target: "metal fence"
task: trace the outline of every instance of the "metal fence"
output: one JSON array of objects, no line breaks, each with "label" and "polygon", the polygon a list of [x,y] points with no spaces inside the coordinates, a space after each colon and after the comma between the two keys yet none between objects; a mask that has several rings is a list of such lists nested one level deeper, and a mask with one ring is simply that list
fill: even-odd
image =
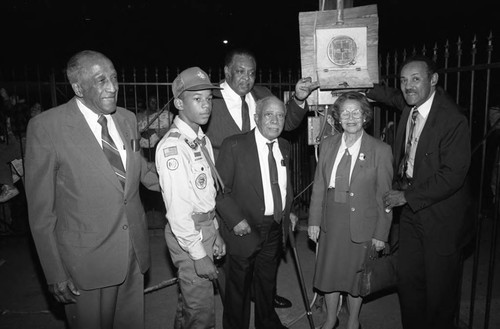
[{"label": "metal fence", "polygon": [[[492,314],[500,313],[498,309],[492,313],[495,301],[494,294],[500,290],[494,287],[500,283],[494,280],[497,254],[499,204],[498,163],[498,147],[500,139],[500,126],[491,121],[496,111],[500,112],[500,61],[493,51],[493,35],[469,40],[446,41],[443,45],[434,44],[408,50],[398,50],[380,57],[381,82],[398,88],[397,68],[407,55],[418,53],[433,57],[439,68],[440,83],[464,109],[469,119],[473,157],[470,176],[474,189],[476,236],[467,249],[463,270],[469,279],[462,281],[461,300],[457,318],[461,328],[489,328],[493,319]],[[49,108],[68,101],[74,95],[62,69],[32,68],[19,68],[0,69],[0,87],[4,87],[12,94],[17,94],[29,104],[39,102],[43,108]],[[171,97],[171,83],[179,71],[159,68],[127,69],[119,71],[120,81],[119,105],[135,112],[144,105],[149,96],[155,95],[161,108]],[[293,181],[298,212],[307,212],[310,196],[310,188],[315,167],[315,150],[307,144],[307,128],[305,119],[303,125],[287,135],[292,144]],[[257,84],[268,87],[276,95],[285,98],[287,93],[293,90],[300,75],[298,70],[280,70],[258,71]],[[376,103],[375,124],[371,132],[376,136],[382,136],[390,144],[394,137],[395,127],[399,118],[397,111]],[[223,77],[223,69],[205,69],[213,81],[220,81]]]},{"label": "metal fence", "polygon": [[[0,87],[6,88],[11,95],[16,94],[30,106],[36,102],[40,103],[44,109],[50,108],[64,103],[71,99],[74,94],[65,75],[64,69],[56,69],[38,67],[33,69],[26,67],[20,69],[18,68],[0,69]],[[146,68],[119,69],[119,87],[118,106],[126,108],[136,113],[147,106],[147,101],[150,96],[155,96],[158,101],[159,109],[172,98],[171,86],[173,81],[180,71],[179,69],[159,68]],[[309,192],[306,188],[312,179],[312,174],[309,168],[311,159],[310,149],[307,145],[306,119],[304,124],[292,133],[287,133],[287,138],[291,141],[292,147],[293,183],[295,195],[300,195],[295,203],[299,211],[305,212],[309,201]],[[258,71],[256,84],[269,88],[273,94],[283,99],[295,89],[295,85],[299,78],[299,70],[276,70]],[[212,81],[221,81],[224,77],[223,68],[215,69],[206,69]],[[166,111],[176,111],[172,103],[167,105]],[[304,194],[299,192],[305,190]]]}]

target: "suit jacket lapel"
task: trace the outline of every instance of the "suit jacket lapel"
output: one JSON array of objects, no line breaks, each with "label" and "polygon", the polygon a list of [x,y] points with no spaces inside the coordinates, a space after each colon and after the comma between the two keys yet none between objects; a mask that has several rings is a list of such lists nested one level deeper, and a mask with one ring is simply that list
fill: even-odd
[{"label": "suit jacket lapel", "polygon": [[217,117],[219,120],[223,120],[225,122],[220,122],[220,126],[229,131],[233,131],[236,133],[242,133],[242,131],[236,123],[233,118],[228,108],[226,103],[220,90],[213,90],[213,97],[219,99],[219,100],[222,106],[219,107],[219,108],[221,112],[219,116]]},{"label": "suit jacket lapel", "polygon": [[[350,181],[352,186],[352,184],[354,180],[359,174],[362,171],[365,164],[366,163],[365,158],[366,158],[370,157],[374,146],[373,146],[369,135],[365,132],[364,131],[362,138],[360,148],[360,150],[357,158],[351,159],[351,161],[355,161],[355,163],[351,177]],[[360,160],[361,157],[364,160]]]},{"label": "suit jacket lapel", "polygon": [[419,163],[425,158],[425,152],[429,150],[428,144],[432,141],[434,137],[434,133],[438,128],[435,127],[439,121],[437,118],[441,112],[439,108],[439,101],[436,92],[431,108],[424,126],[421,132],[418,140],[417,147],[415,154],[413,174],[413,177],[415,177],[419,167]]},{"label": "suit jacket lapel", "polygon": [[87,157],[90,162],[102,171],[104,177],[107,179],[120,190],[124,190],[123,189],[110,164],[86,121],[84,116],[80,111],[76,102],[76,97],[68,104],[69,107],[67,112],[66,123],[67,123],[65,128],[69,130],[64,135],[71,139],[76,148],[80,149],[81,154]]},{"label": "suit jacket lapel", "polygon": [[127,154],[126,161],[126,177],[125,192],[130,188],[129,182],[131,181],[132,174],[135,169],[134,164],[135,166],[135,160],[133,162],[131,141],[132,139],[131,132],[132,134],[132,129],[128,123],[126,122],[124,117],[117,112],[116,112],[112,116],[114,122],[120,136],[122,140]]},{"label": "suit jacket lapel", "polygon": [[341,143],[342,134],[338,134],[338,138],[333,138],[332,140],[332,144],[330,148],[328,148],[329,153],[324,152],[328,155],[325,158],[325,163],[326,167],[324,171],[326,177],[324,177],[325,182],[328,188],[328,186],[333,173],[333,168],[336,157],[337,154],[340,147]]}]

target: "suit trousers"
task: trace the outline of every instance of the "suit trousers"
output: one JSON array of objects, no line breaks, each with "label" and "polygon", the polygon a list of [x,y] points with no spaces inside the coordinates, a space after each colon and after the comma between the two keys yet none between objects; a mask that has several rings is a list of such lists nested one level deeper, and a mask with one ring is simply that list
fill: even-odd
[{"label": "suit trousers", "polygon": [[252,294],[255,302],[255,329],[273,329],[283,327],[273,305],[273,301],[276,285],[277,270],[281,257],[281,250],[282,233],[281,224],[276,223],[272,216],[265,216],[261,224],[255,226],[260,235],[260,240],[257,248],[248,258],[232,254],[229,249],[224,267],[226,280],[223,320],[223,329],[242,329],[249,328]]},{"label": "suit trousers", "polygon": [[65,308],[68,324],[71,329],[111,329],[115,328],[134,329],[139,329],[144,328],[145,319],[144,314],[144,277],[140,270],[131,244],[130,243],[129,266],[127,274],[123,283],[113,286],[90,290],[80,290],[81,295],[76,297],[78,303],[72,304],[66,304]]},{"label": "suit trousers", "polygon": [[422,223],[426,218],[420,218],[418,214],[414,214],[407,204],[402,210],[400,222],[399,257],[398,261],[399,271],[399,281],[398,289],[401,308],[402,323],[404,329],[449,329],[454,328],[454,320],[458,295],[458,287],[460,268],[460,250],[448,255],[439,254],[434,247],[428,237],[429,232],[425,232]]},{"label": "suit trousers", "polygon": [[[178,271],[179,287],[179,291],[176,315],[174,322],[174,329],[202,329],[215,328],[215,300],[213,283],[210,280],[199,277],[196,273],[194,266],[194,261],[190,258],[188,253],[181,248],[171,230],[170,225],[166,224],[165,235],[167,244],[173,264],[177,267]],[[197,229],[201,229],[203,237],[203,245],[207,254],[211,259],[213,256],[213,247],[215,240],[216,232],[213,220],[198,223]]]}]

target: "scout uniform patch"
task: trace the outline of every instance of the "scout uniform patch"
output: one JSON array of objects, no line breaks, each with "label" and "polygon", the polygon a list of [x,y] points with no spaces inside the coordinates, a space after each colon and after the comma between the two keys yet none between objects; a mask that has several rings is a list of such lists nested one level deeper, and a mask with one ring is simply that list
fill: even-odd
[{"label": "scout uniform patch", "polygon": [[205,173],[202,173],[198,175],[195,180],[195,184],[198,189],[204,189],[207,185],[207,177]]},{"label": "scout uniform patch", "polygon": [[172,158],[167,161],[167,168],[170,170],[175,170],[177,169],[179,164],[177,160],[174,158]]},{"label": "scout uniform patch", "polygon": [[177,148],[176,146],[173,146],[165,148],[163,150],[164,157],[168,157],[170,156],[177,155],[178,153]]}]

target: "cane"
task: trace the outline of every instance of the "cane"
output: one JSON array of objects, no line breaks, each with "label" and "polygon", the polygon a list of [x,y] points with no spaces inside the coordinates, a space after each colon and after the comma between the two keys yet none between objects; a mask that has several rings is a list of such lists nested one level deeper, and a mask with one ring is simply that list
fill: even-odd
[{"label": "cane", "polygon": [[294,256],[300,283],[302,295],[306,310],[307,315],[311,329],[315,329],[313,320],[312,313],[310,306],[304,279],[297,251],[295,237],[293,233],[291,225],[289,227],[289,237]]}]

